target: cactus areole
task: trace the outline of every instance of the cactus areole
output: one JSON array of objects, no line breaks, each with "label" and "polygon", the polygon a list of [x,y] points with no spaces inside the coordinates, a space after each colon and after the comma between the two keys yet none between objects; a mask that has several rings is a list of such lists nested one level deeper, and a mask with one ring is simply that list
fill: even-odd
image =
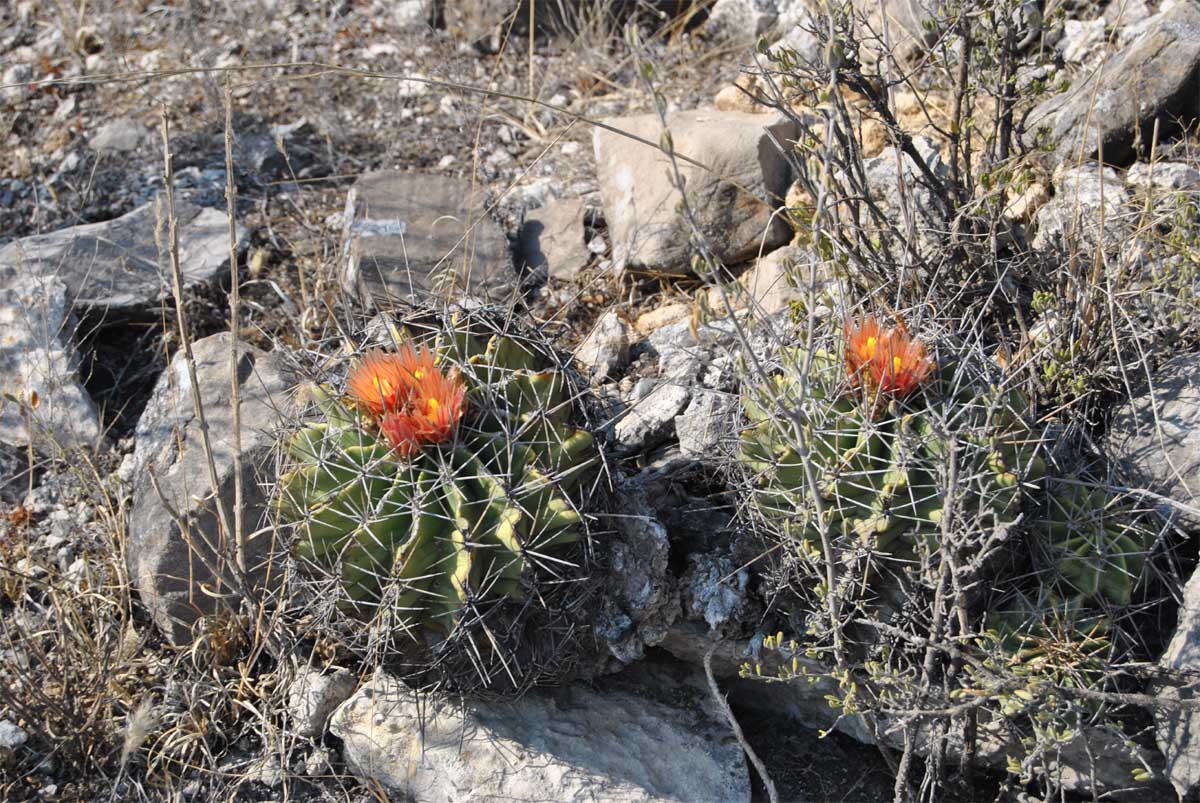
[{"label": "cactus areole", "polygon": [[573,408],[563,374],[545,369],[545,359],[516,339],[498,334],[485,339],[451,326],[436,342],[419,348],[402,332],[394,349],[368,351],[351,366],[344,395],[316,384],[309,388],[319,411],[318,420],[302,427],[287,442],[288,470],[280,477],[275,505],[280,521],[295,528],[293,553],[303,573],[329,583],[344,613],[418,634],[422,630],[448,634],[489,603],[525,597],[533,566],[555,562],[555,550],[580,538],[582,521],[569,496],[594,460],[593,436],[567,422]]}]

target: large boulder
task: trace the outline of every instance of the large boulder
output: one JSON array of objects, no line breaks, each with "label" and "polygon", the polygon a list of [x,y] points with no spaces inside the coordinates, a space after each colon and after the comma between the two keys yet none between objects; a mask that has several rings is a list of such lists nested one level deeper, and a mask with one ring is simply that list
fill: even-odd
[{"label": "large boulder", "polygon": [[1200,4],[1195,0],[1181,0],[1141,25],[1139,36],[1088,74],[1077,77],[1067,91],[1044,100],[1029,114],[1025,124],[1026,144],[1032,148],[1046,141],[1054,150],[1058,161],[1088,160],[1102,157],[1107,162],[1120,164],[1133,160],[1135,147],[1148,150],[1156,122],[1160,123],[1160,137],[1194,120],[1200,108]]},{"label": "large boulder", "polygon": [[[121,467],[121,475],[132,485],[133,499],[129,516],[127,553],[130,575],[154,621],[174,644],[190,643],[192,627],[200,617],[219,612],[218,594],[228,598],[235,586],[234,538],[221,527],[210,478],[210,456],[217,475],[219,495],[232,527],[235,491],[234,449],[230,367],[231,335],[224,332],[192,343],[197,379],[211,447],[211,457],[202,444],[202,424],[194,409],[191,383],[183,353],[177,353],[159,380],[136,429],[135,451]],[[237,372],[240,391],[243,509],[243,528],[248,537],[246,561],[250,590],[262,591],[277,583],[282,570],[269,564],[276,552],[270,530],[258,533],[266,509],[273,445],[295,380],[282,355],[241,344]]]},{"label": "large boulder", "polygon": [[685,276],[690,270],[692,227],[680,210],[680,196],[673,168],[678,167],[694,222],[718,258],[731,265],[786,243],[792,234],[784,215],[777,214],[793,177],[787,156],[798,134],[794,123],[784,118],[740,112],[704,109],[670,114],[666,120],[675,154],[674,161],[660,145],[664,125],[657,114],[643,114],[604,121],[612,129],[594,128],[594,145],[599,184],[616,265]]},{"label": "large boulder", "polygon": [[430,299],[460,300],[467,295],[500,303],[510,299],[518,284],[506,235],[488,214],[483,189],[465,180],[398,171],[382,171],[363,175],[350,190],[345,209],[342,242],[341,284],[348,293],[361,294],[366,301],[387,305],[389,301]]},{"label": "large boulder", "polygon": [[1108,433],[1108,450],[1131,486],[1148,489],[1160,495],[1164,501],[1161,512],[1187,527],[1200,528],[1200,352],[1175,357],[1162,365],[1136,395],[1115,411]]},{"label": "large boulder", "polygon": [[700,800],[749,801],[750,785],[743,754],[724,726],[698,710],[678,708],[618,687],[600,692],[574,686],[553,692],[536,688],[515,702],[459,704],[419,696],[382,670],[332,715],[331,733],[343,740],[343,754],[349,768],[403,798],[424,801],[690,801]]},{"label": "large boulder", "polygon": [[[55,277],[65,285],[69,300],[78,305],[103,309],[120,309],[148,305],[172,295],[172,278],[160,259],[155,234],[158,218],[154,203],[148,203],[120,217],[103,222],[81,225],[16,240],[0,249],[0,266],[19,268],[22,272]],[[229,254],[229,234],[227,217],[224,211],[197,206],[180,197],[176,202],[181,274],[185,287],[210,282],[227,270]],[[245,240],[246,230],[239,225],[235,231],[239,244]]]},{"label": "large boulder", "polygon": [[74,322],[63,281],[0,263],[0,391],[0,443],[23,447],[31,438],[38,451],[51,453],[60,448],[89,447],[97,444],[102,434],[97,409],[78,376],[79,360],[73,342]]}]

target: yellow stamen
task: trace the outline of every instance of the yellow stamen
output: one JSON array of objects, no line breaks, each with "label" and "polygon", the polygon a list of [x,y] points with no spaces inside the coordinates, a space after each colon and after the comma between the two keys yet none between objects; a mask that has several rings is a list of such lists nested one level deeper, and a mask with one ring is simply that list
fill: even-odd
[{"label": "yellow stamen", "polygon": [[899,357],[893,357],[892,362],[893,372],[898,373],[903,363],[902,359]]},{"label": "yellow stamen", "polygon": [[440,406],[436,398],[431,398],[427,400],[427,414],[431,415],[437,411]]},{"label": "yellow stamen", "polygon": [[874,355],[877,342],[877,339],[874,335],[867,338],[864,350],[864,356],[869,359]]},{"label": "yellow stamen", "polygon": [[389,397],[395,390],[391,382],[386,379],[377,376],[373,378],[373,383],[376,389],[379,393],[381,397]]},{"label": "yellow stamen", "polygon": [[425,372],[420,369],[416,369],[413,374],[415,379],[419,380],[424,378]]}]

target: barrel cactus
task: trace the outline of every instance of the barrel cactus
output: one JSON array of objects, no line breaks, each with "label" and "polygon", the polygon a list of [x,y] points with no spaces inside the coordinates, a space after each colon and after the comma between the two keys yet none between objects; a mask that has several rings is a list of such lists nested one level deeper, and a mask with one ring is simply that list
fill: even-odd
[{"label": "barrel cactus", "polygon": [[[749,424],[741,436],[739,459],[750,476],[753,504],[761,516],[818,561],[822,532],[843,546],[904,553],[935,550],[953,480],[955,509],[985,527],[1005,523],[1018,516],[1023,487],[1045,470],[1024,416],[1028,404],[1016,390],[1000,390],[982,373],[961,362],[936,365],[923,346],[901,327],[886,330],[869,318],[856,325],[847,325],[844,342],[811,349],[791,348],[781,351],[778,372],[745,389],[743,402]],[[810,477],[801,457],[808,450]]]},{"label": "barrel cactus", "polygon": [[582,520],[570,496],[596,459],[591,434],[569,423],[574,409],[564,373],[549,368],[544,356],[515,337],[498,332],[481,334],[465,321],[456,320],[434,333],[391,327],[392,347],[369,350],[353,361],[342,393],[325,384],[308,388],[319,414],[286,441],[287,466],[279,481],[275,504],[279,520],[295,529],[292,551],[303,574],[327,582],[344,614],[417,637],[449,635],[496,601],[522,599],[530,589],[531,572],[538,563],[562,564],[553,554],[582,535]]}]

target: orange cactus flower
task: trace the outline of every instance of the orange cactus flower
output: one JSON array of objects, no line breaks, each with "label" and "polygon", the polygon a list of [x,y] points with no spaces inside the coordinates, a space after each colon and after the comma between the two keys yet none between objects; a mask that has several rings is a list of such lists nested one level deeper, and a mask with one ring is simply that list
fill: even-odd
[{"label": "orange cactus flower", "polygon": [[926,345],[910,337],[907,331],[898,328],[888,331],[875,351],[869,370],[874,384],[883,393],[898,398],[908,395],[927,379],[932,371],[934,363],[927,355]]},{"label": "orange cactus flower", "polygon": [[868,316],[861,319],[857,325],[852,325],[848,319],[845,325],[846,347],[845,351],[848,371],[853,381],[857,382],[861,380],[864,371],[874,358],[884,332],[876,319]]},{"label": "orange cactus flower", "polygon": [[406,402],[409,385],[408,376],[401,355],[385,353],[381,350],[373,350],[364,355],[361,361],[350,373],[347,380],[347,393],[357,406],[364,412],[378,417],[388,411],[401,408]]},{"label": "orange cactus flower", "polygon": [[465,410],[465,386],[456,369],[445,375],[435,367],[430,370],[422,368],[418,379],[415,371],[405,407],[385,414],[380,422],[380,431],[400,457],[410,458],[426,445],[443,442],[451,437]]},{"label": "orange cactus flower", "polygon": [[370,350],[350,374],[347,381],[347,393],[362,411],[376,417],[401,409],[406,406],[411,388],[424,377],[437,373],[433,353],[426,348],[417,349],[410,343],[404,343],[394,355],[379,349]]},{"label": "orange cactus flower", "polygon": [[856,326],[847,321],[845,328],[847,368],[853,383],[865,385],[867,389],[899,398],[909,394],[928,378],[933,368],[933,361],[928,357],[925,345],[911,337],[903,325],[893,328],[883,329],[877,320],[871,317],[864,317]]}]

